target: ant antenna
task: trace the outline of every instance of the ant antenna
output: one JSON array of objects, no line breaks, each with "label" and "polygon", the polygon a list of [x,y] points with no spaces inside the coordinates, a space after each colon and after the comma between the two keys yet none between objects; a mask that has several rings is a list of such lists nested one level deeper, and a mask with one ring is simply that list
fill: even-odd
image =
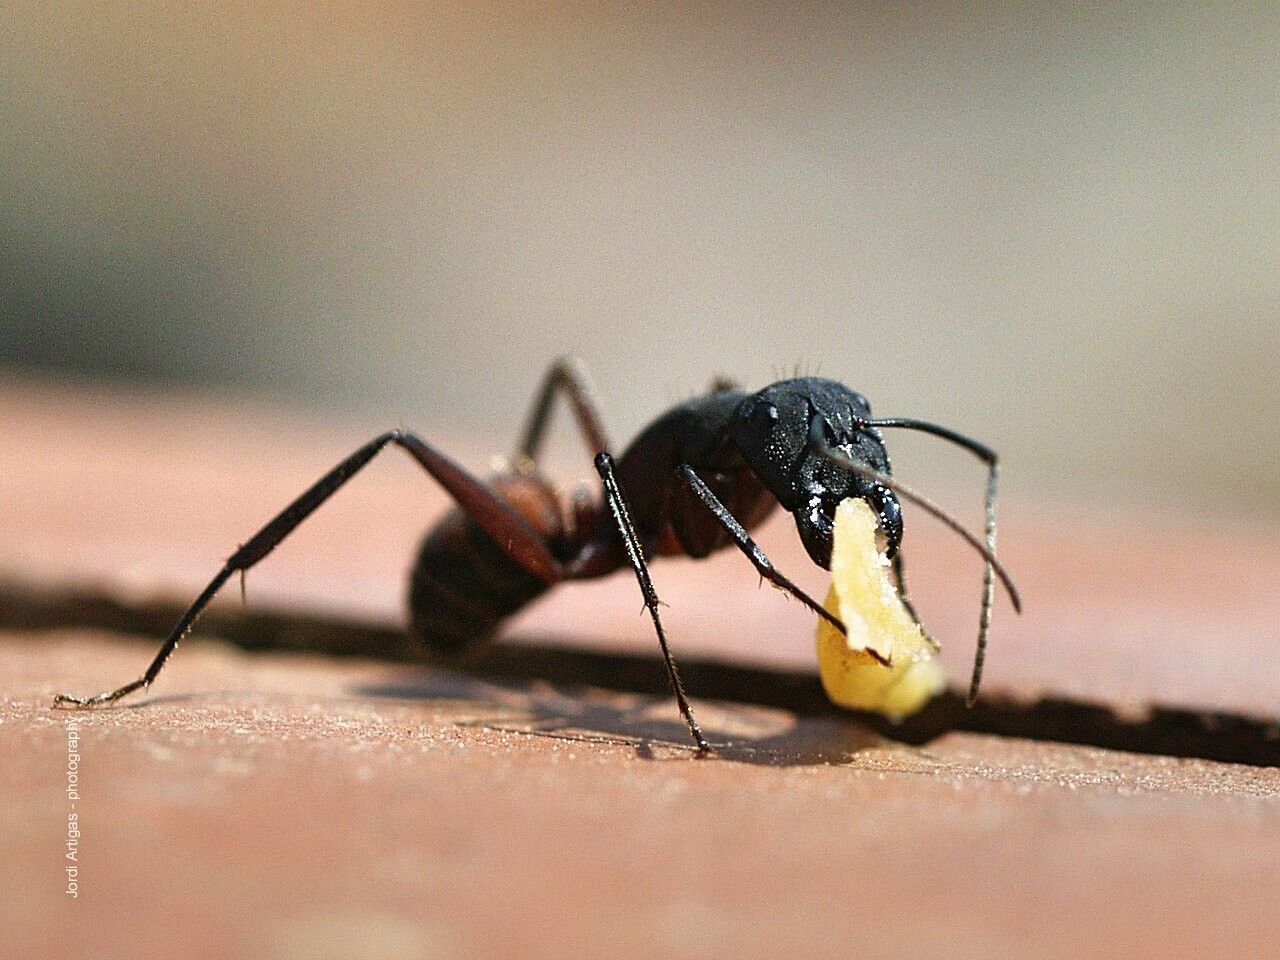
[{"label": "ant antenna", "polygon": [[[991,553],[996,553],[996,492],[998,472],[998,455],[993,449],[951,429],[930,422],[908,418],[886,418],[869,422],[871,426],[910,429],[932,434],[969,451],[988,465],[988,480],[985,500],[986,522],[986,540]],[[976,700],[984,663],[987,631],[989,627],[994,588],[992,569],[989,565],[984,572],[984,592],[978,644],[970,687],[965,704],[971,707]],[[1021,613],[1021,604],[1014,600],[1015,611]]]},{"label": "ant antenna", "polygon": [[968,449],[988,463],[989,471],[986,495],[986,543],[980,540],[937,504],[889,475],[856,461],[840,450],[825,444],[818,446],[822,454],[851,472],[884,486],[924,509],[959,535],[983,557],[985,562],[982,600],[976,651],[966,705],[973,706],[980,687],[994,596],[994,578],[999,578],[1017,612],[1021,614],[1021,599],[1011,577],[996,556],[996,518],[995,511],[998,471],[996,454],[992,450],[953,431],[927,422],[895,418],[891,419],[865,421],[859,425],[874,427],[899,427],[932,433]]}]

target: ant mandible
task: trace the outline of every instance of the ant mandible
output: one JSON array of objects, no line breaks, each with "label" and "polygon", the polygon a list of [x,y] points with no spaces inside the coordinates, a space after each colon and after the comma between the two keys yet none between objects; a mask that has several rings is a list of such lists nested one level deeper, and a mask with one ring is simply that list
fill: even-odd
[{"label": "ant mandible", "polygon": [[[110,703],[151,684],[214,595],[237,572],[242,577],[389,443],[405,449],[458,503],[427,535],[414,566],[409,593],[412,634],[437,653],[454,654],[493,635],[502,621],[557,583],[601,577],[630,564],[655,628],[670,685],[700,753],[711,749],[690,708],[658,611],[659,601],[648,571],[648,557],[678,555],[702,558],[733,543],[752,562],[759,575],[844,631],[841,621],[776,569],[748,534],[779,504],[792,515],[809,558],[823,568],[830,568],[835,509],[846,497],[862,498],[875,511],[899,592],[910,611],[900,546],[903,530],[899,496],[942,520],[983,556],[985,564],[977,647],[968,698],[971,705],[979,688],[997,576],[1020,612],[1017,590],[996,556],[996,451],[945,427],[906,418],[873,419],[866,397],[835,381],[813,377],[784,380],[748,394],[729,381],[716,380],[708,393],[674,407],[649,424],[615,462],[580,363],[570,358],[552,364],[530,413],[511,471],[484,482],[413,433],[393,429],[374,438],[328,472],[236,551],[179,620],[143,676],[115,690],[86,698],[57,695],[54,706],[89,707]],[[965,448],[988,464],[985,540],[980,540],[933,503],[893,478],[881,428],[922,430]],[[567,506],[535,466],[555,397],[566,394],[603,486],[602,502],[580,491]]]}]

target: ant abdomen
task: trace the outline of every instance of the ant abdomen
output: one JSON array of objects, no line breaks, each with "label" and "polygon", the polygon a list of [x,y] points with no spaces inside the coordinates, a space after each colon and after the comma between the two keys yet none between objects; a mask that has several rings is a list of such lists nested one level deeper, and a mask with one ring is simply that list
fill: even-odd
[{"label": "ant abdomen", "polygon": [[[409,589],[410,624],[413,637],[435,655],[454,656],[494,635],[502,621],[548,590],[551,585],[523,568],[512,556],[507,544],[498,544],[466,513],[455,507],[426,534],[412,570]],[[560,502],[554,490],[543,479],[531,474],[510,474],[491,479],[490,489],[510,504],[556,555],[563,551],[567,533]]]}]

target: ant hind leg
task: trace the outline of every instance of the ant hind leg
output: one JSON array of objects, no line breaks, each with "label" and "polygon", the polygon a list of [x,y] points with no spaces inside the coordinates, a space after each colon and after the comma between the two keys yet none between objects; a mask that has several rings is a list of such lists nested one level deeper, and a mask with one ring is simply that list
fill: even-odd
[{"label": "ant hind leg", "polygon": [[480,480],[415,435],[394,429],[374,438],[330,470],[240,547],[226,562],[176,624],[143,676],[116,689],[90,697],[55,696],[54,706],[92,707],[111,703],[154,682],[170,656],[221,587],[237,572],[243,573],[262,560],[298,526],[389,444],[401,446],[450,493],[463,511],[485,530],[496,543],[505,544],[512,558],[531,573],[551,584],[564,579],[564,568],[524,518]]}]

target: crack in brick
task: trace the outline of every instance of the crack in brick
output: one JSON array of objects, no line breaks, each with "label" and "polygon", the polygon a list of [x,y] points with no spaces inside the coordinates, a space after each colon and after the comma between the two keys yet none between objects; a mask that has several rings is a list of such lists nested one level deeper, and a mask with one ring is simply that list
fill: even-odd
[{"label": "crack in brick", "polygon": [[[853,714],[887,740],[918,746],[953,731],[1098,747],[1134,753],[1280,767],[1280,722],[1275,718],[1156,705],[1143,709],[1058,697],[1018,698],[991,691],[969,710],[960,691],[948,690],[916,716],[898,724],[874,715]],[[661,696],[668,692],[658,656],[596,651],[537,642],[537,638],[522,638],[519,643],[499,642],[447,665],[478,677],[519,681],[538,680],[569,686],[589,686]],[[200,629],[249,650],[280,649],[408,662],[425,662],[400,630],[347,620],[281,612],[252,612],[215,607],[201,620]],[[162,637],[183,610],[169,603],[126,603],[107,595],[78,591],[41,591],[25,584],[0,583],[0,628],[31,630],[88,627]],[[681,660],[681,673],[697,698],[748,703],[785,709],[802,716],[850,716],[827,701],[815,674],[736,665],[716,660],[690,658]],[[383,685],[362,689],[363,694],[389,697],[422,695],[412,686]]]}]

